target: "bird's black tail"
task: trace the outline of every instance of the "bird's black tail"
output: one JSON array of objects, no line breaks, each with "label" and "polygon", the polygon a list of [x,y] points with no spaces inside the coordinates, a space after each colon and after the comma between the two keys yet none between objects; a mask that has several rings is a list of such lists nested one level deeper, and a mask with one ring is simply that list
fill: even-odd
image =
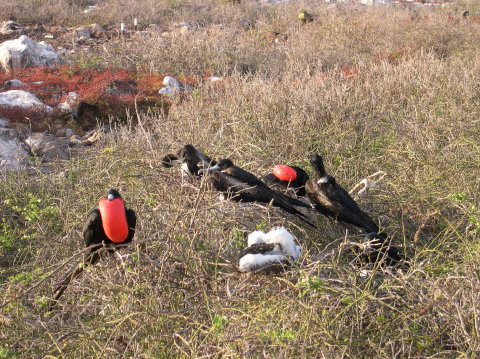
[{"label": "bird's black tail", "polygon": [[294,215],[315,229],[318,230],[317,226],[311,222],[309,218],[301,212],[297,210],[294,206],[297,206],[297,201],[302,205],[298,205],[299,207],[312,208],[305,203],[287,196],[277,191],[274,191],[275,193],[273,204]]},{"label": "bird's black tail", "polygon": [[48,312],[54,309],[60,298],[63,295],[71,281],[80,275],[83,271],[85,267],[94,264],[98,261],[100,257],[98,253],[94,252],[95,253],[90,253],[81,266],[78,267],[68,274],[65,278],[57,287],[54,291],[55,295],[54,299],[49,303]]}]

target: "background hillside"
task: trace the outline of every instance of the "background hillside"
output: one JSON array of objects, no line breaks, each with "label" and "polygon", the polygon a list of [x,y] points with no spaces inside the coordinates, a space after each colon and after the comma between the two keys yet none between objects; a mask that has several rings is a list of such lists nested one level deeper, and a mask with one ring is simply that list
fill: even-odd
[{"label": "background hillside", "polygon": [[[301,1],[268,6],[246,1],[236,5],[225,1],[99,1],[97,10],[83,14],[87,1],[37,1],[33,12],[30,1],[14,0],[0,3],[0,19],[53,25],[76,26],[93,23],[113,27],[138,17],[143,27],[154,23],[167,30],[179,21],[194,24],[194,30],[170,35],[111,41],[71,55],[69,59],[82,68],[133,70],[184,77],[221,76],[224,81],[170,98],[169,111],[130,112],[120,121],[110,117],[110,130],[91,147],[82,148],[70,161],[60,161],[47,173],[24,174],[2,173],[0,193],[0,358],[258,358],[477,358],[480,354],[480,202],[480,27],[478,2],[459,2],[443,7],[334,5]],[[298,165],[315,177],[307,157],[314,152],[324,155],[327,169],[347,189],[379,169],[388,173],[385,190],[374,190],[358,203],[394,238],[393,242],[411,260],[409,269],[385,269],[357,263],[349,242],[361,242],[363,237],[356,229],[315,216],[320,234],[280,211],[222,201],[204,180],[183,183],[178,170],[162,168],[160,159],[189,142],[216,159],[228,157],[258,176],[268,173],[276,163]],[[105,258],[73,282],[53,312],[46,311],[54,286],[81,261],[83,245],[81,230],[87,214],[110,187],[117,188],[139,219],[133,245]],[[300,264],[280,276],[244,275],[236,271],[236,257],[246,243],[246,234],[256,229],[267,229],[282,224],[295,234],[304,251]],[[302,26],[296,15],[306,8],[316,19]],[[469,9],[470,17],[461,17]]]}]

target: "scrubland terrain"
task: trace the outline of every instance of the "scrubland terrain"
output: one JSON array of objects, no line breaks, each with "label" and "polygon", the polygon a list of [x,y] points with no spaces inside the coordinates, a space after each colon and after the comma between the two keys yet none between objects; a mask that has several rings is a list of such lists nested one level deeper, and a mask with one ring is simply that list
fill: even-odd
[{"label": "scrubland terrain", "polygon": [[[102,1],[96,15],[82,15],[78,10],[83,3],[40,2],[36,14],[18,10],[27,2],[18,0],[0,4],[0,15],[27,22],[115,24],[135,17],[165,26],[180,20],[199,25],[196,30],[161,40],[157,37],[128,41],[113,41],[87,55],[74,58],[79,65],[196,77],[208,72],[225,80],[170,99],[169,111],[130,112],[121,122],[110,118],[111,131],[93,146],[82,150],[70,162],[59,162],[49,174],[3,174],[0,190],[0,358],[383,358],[477,358],[480,354],[480,196],[480,23],[476,21],[478,3],[457,3],[443,8],[339,5],[304,2],[262,7],[246,1],[238,5],[209,1]],[[362,242],[360,231],[311,213],[321,231],[317,232],[279,210],[220,201],[206,181],[182,181],[178,170],[162,168],[160,158],[189,142],[216,158],[228,157],[258,176],[269,172],[277,162],[303,167],[315,178],[307,157],[315,151],[324,155],[327,169],[347,190],[368,175],[380,170],[389,173],[383,190],[374,190],[358,203],[391,235],[410,263],[408,268],[398,269],[358,264],[348,242]],[[108,256],[77,278],[51,313],[46,310],[54,286],[83,259],[81,230],[86,215],[110,186],[120,190],[128,206],[137,212],[138,221],[135,241],[116,256]],[[236,257],[246,243],[246,234],[256,229],[268,229],[281,224],[295,234],[304,251],[301,263],[279,276],[247,275],[236,272]],[[295,16],[304,7],[316,17],[314,22],[301,26]],[[460,17],[464,9],[470,9],[471,19]],[[49,13],[55,5],[64,10]]]}]

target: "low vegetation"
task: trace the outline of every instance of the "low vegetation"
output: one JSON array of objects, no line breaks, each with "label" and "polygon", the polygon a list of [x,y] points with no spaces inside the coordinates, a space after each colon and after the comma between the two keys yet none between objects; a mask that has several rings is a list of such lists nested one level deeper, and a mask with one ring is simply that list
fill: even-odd
[{"label": "low vegetation", "polygon": [[[221,82],[171,99],[170,111],[131,112],[120,121],[111,118],[112,131],[68,162],[62,162],[49,174],[3,174],[0,190],[0,358],[49,357],[81,358],[94,357],[179,358],[201,357],[266,358],[476,358],[480,352],[480,276],[479,125],[480,23],[460,17],[466,7],[475,16],[475,3],[458,3],[442,9],[307,5],[315,20],[302,26],[295,17],[307,4],[292,3],[266,7],[247,2],[240,3],[171,1],[161,4],[172,11],[169,21],[187,21],[201,25],[198,29],[163,40],[155,38],[106,44],[107,52],[92,53],[100,66],[200,78],[207,71],[226,78]],[[228,157],[257,175],[268,173],[276,162],[301,166],[314,176],[306,158],[315,151],[324,155],[327,169],[347,189],[379,169],[388,173],[384,190],[374,190],[358,203],[394,238],[394,242],[410,260],[409,268],[397,269],[358,263],[349,243],[363,240],[358,230],[313,215],[319,233],[275,209],[220,201],[206,181],[182,181],[178,170],[162,168],[160,158],[189,142],[216,158]],[[74,281],[53,312],[46,311],[54,286],[83,259],[81,231],[85,216],[109,187],[117,188],[139,219],[133,245],[105,258]],[[295,234],[304,251],[300,264],[279,276],[247,275],[236,272],[236,257],[246,242],[245,235],[256,229],[267,229],[282,224]],[[124,11],[112,2],[102,2],[106,24],[115,11]],[[77,57],[79,67],[90,58]],[[192,11],[192,7],[203,7],[210,11]],[[150,12],[149,1],[139,2]]]}]

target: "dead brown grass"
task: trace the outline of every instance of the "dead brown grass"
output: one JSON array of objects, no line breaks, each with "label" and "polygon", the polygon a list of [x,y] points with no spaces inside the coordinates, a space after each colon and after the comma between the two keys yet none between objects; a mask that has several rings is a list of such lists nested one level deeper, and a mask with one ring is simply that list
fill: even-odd
[{"label": "dead brown grass", "polygon": [[[450,23],[446,12],[396,8],[312,7],[319,20],[302,27],[291,21],[295,3],[260,11],[249,24],[249,10],[223,5],[211,8],[209,17],[230,7],[236,19],[232,28],[219,29],[216,24],[206,21],[202,29],[166,40],[110,44],[118,55],[103,55],[108,63],[188,75],[201,74],[206,68],[230,78],[217,90],[205,87],[174,101],[168,114],[133,115],[130,122],[117,127],[93,148],[69,163],[62,163],[53,174],[29,178],[13,175],[2,178],[0,209],[4,215],[0,234],[2,253],[0,305],[9,302],[0,311],[0,357],[81,357],[196,358],[200,357],[267,358],[476,358],[479,353],[479,185],[480,161],[478,142],[480,52],[477,23]],[[356,264],[347,241],[361,242],[361,236],[354,230],[318,217],[319,234],[279,211],[219,201],[205,181],[182,183],[178,171],[162,169],[159,159],[186,143],[192,143],[215,158],[230,157],[241,166],[261,176],[279,162],[300,165],[314,175],[305,158],[313,151],[324,154],[327,168],[347,190],[364,177],[380,169],[388,172],[387,190],[378,190],[359,204],[378,219],[412,261],[409,269],[389,270]],[[122,259],[110,255],[73,282],[54,313],[46,313],[47,298],[66,270],[77,265],[80,258],[69,259],[83,248],[80,233],[85,215],[109,186],[120,190],[129,206],[137,211],[139,222],[134,243],[120,252]],[[235,258],[245,243],[244,234],[258,228],[268,228],[281,223],[296,234],[305,251],[301,265],[278,277],[241,275],[235,270]],[[289,35],[285,42],[270,43],[261,35],[271,28]],[[346,79],[339,68],[353,65],[356,75]],[[254,70],[241,74],[240,64],[245,64]],[[370,271],[368,277],[361,276],[361,269]],[[396,53],[393,59],[380,53]]]}]

